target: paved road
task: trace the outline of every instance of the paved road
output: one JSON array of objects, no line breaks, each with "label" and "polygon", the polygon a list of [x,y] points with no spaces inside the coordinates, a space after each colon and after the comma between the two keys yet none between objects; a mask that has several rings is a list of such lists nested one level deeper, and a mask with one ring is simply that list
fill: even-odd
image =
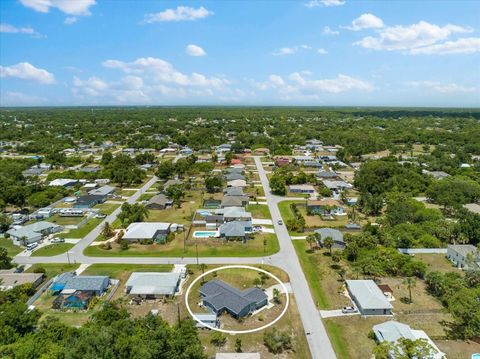
[{"label": "paved road", "polygon": [[[298,308],[305,332],[309,333],[306,337],[309,344],[311,354],[314,359],[336,359],[335,355],[319,313],[314,303],[305,277],[295,252],[291,239],[285,226],[278,224],[278,220],[282,218],[277,204],[286,198],[271,195],[269,182],[259,157],[254,157],[262,185],[264,186],[266,201],[270,210],[275,231],[280,244],[280,252],[268,257],[203,257],[198,259],[199,263],[212,264],[263,264],[276,266],[288,273],[292,289],[295,295]],[[66,254],[50,257],[15,257],[15,262],[22,264],[45,263],[65,263],[69,261],[84,264],[107,263],[152,264],[197,264],[197,259],[193,257],[186,258],[172,257],[88,257],[83,254],[83,250],[99,235],[106,221],[113,223],[121,209],[118,208],[84,238]],[[155,176],[127,200],[129,204],[134,202],[156,182]]]},{"label": "paved road", "polygon": [[288,273],[297,304],[303,324],[305,332],[310,334],[306,336],[310,349],[313,358],[331,359],[336,358],[336,356],[318,311],[312,298],[308,284],[301,267],[290,237],[287,228],[283,225],[278,225],[278,221],[282,218],[277,204],[285,198],[277,197],[271,193],[268,180],[259,156],[254,157],[260,179],[263,185],[267,201],[276,233],[282,250],[275,256],[274,261]]}]

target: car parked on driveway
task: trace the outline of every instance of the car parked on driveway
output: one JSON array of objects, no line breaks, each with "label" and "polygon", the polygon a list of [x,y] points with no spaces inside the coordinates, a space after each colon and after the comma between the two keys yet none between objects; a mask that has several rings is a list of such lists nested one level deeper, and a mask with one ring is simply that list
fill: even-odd
[{"label": "car parked on driveway", "polygon": [[358,311],[355,307],[351,306],[346,306],[348,307],[343,307],[342,309],[342,313],[346,314],[353,313],[357,313]]},{"label": "car parked on driveway", "polygon": [[65,239],[63,238],[53,238],[51,241],[51,243],[64,243],[65,241]]}]

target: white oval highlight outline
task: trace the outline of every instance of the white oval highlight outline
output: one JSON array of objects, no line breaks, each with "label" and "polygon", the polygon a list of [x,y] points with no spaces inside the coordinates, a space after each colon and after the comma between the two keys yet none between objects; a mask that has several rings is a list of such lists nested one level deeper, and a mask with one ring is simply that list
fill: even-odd
[{"label": "white oval highlight outline", "polygon": [[[185,297],[185,301],[186,307],[189,313],[195,321],[212,330],[224,333],[233,335],[240,334],[244,334],[251,333],[263,330],[271,326],[281,319],[286,312],[288,308],[289,304],[289,296],[288,291],[284,283],[278,278],[271,273],[263,269],[251,266],[243,265],[228,265],[209,270],[198,277],[190,284],[186,291]],[[259,271],[268,275],[277,281],[281,286],[286,296],[286,304],[283,310],[277,318],[263,326],[257,328],[245,330],[227,330],[213,327],[205,323],[198,319],[192,311],[188,303],[188,299],[191,288],[203,277],[211,273],[225,269],[235,269],[233,268],[247,269]]]}]

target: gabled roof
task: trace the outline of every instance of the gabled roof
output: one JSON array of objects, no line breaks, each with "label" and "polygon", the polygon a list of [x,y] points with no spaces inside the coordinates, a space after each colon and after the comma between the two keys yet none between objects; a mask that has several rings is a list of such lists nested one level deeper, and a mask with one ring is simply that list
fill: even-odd
[{"label": "gabled roof", "polygon": [[56,228],[60,227],[59,225],[52,223],[44,221],[40,221],[15,229],[11,229],[7,231],[8,234],[15,237],[20,238],[24,237],[29,238],[35,237],[39,235],[44,231],[52,228]]},{"label": "gabled roof", "polygon": [[65,286],[62,290],[79,290],[83,291],[87,290],[98,291],[104,290],[107,285],[108,285],[109,277],[105,276],[73,276],[66,281]]},{"label": "gabled roof", "polygon": [[116,188],[108,185],[106,185],[99,188],[95,189],[94,189],[88,192],[90,195],[105,196],[114,192]]},{"label": "gabled roof", "polygon": [[331,237],[335,242],[340,243],[344,243],[343,236],[342,232],[338,230],[330,228],[321,228],[314,231],[319,234],[321,238],[320,242],[323,243],[324,239],[328,237]]},{"label": "gabled roof", "polygon": [[154,196],[149,200],[147,205],[150,204],[156,204],[164,206],[168,204],[171,204],[173,201],[163,194],[158,194]]},{"label": "gabled roof", "polygon": [[392,309],[393,307],[378,287],[373,280],[347,280],[346,283],[350,292],[351,292],[362,309]]},{"label": "gabled roof", "polygon": [[251,222],[247,221],[231,221],[233,222],[228,222],[223,224],[219,227],[219,231],[220,235],[223,235],[227,237],[244,237],[246,228],[250,228],[251,226]]},{"label": "gabled roof", "polygon": [[239,187],[229,187],[224,190],[224,194],[227,196],[244,196],[243,188]]},{"label": "gabled roof", "polygon": [[204,296],[203,300],[209,303],[217,312],[222,310],[227,309],[237,315],[241,312],[248,306],[252,304],[257,303],[268,298],[266,294],[260,288],[252,288],[242,291],[239,290],[220,280],[212,280],[202,285],[199,291]]},{"label": "gabled roof", "polygon": [[103,201],[104,200],[104,196],[100,195],[84,195],[77,198],[76,205],[90,205],[94,203]]},{"label": "gabled roof", "polygon": [[453,250],[457,253],[461,255],[463,257],[467,257],[467,255],[471,253],[475,253],[478,251],[476,247],[474,245],[468,244],[465,244],[461,245],[448,245],[448,249],[449,248]]},{"label": "gabled roof", "polygon": [[249,198],[245,196],[231,196],[225,195],[227,196],[224,196],[221,202],[221,207],[240,207],[242,206],[244,202],[248,202]]},{"label": "gabled roof", "polygon": [[175,294],[180,278],[181,274],[169,272],[168,273],[156,272],[133,272],[124,286],[129,290],[129,294],[144,295],[171,295]]},{"label": "gabled roof", "polygon": [[322,178],[336,178],[338,176],[337,173],[336,173],[332,171],[326,171],[320,170],[317,174],[316,176]]},{"label": "gabled roof", "polygon": [[246,212],[244,208],[242,207],[228,207],[224,208],[216,209],[214,213],[217,214],[222,214],[226,218],[251,218],[252,216],[250,212]]},{"label": "gabled roof", "polygon": [[238,173],[228,173],[230,174],[226,174],[225,177],[227,181],[241,180],[245,180],[245,178],[242,174]]}]

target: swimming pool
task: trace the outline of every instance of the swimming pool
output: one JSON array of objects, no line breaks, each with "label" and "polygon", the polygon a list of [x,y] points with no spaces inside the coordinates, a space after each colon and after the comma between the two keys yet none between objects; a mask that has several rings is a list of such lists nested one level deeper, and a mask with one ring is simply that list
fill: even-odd
[{"label": "swimming pool", "polygon": [[193,233],[193,237],[196,238],[204,238],[215,237],[219,234],[218,233],[217,231],[196,231]]},{"label": "swimming pool", "polygon": [[480,353],[474,353],[476,354],[472,354],[471,359],[480,359]]}]

